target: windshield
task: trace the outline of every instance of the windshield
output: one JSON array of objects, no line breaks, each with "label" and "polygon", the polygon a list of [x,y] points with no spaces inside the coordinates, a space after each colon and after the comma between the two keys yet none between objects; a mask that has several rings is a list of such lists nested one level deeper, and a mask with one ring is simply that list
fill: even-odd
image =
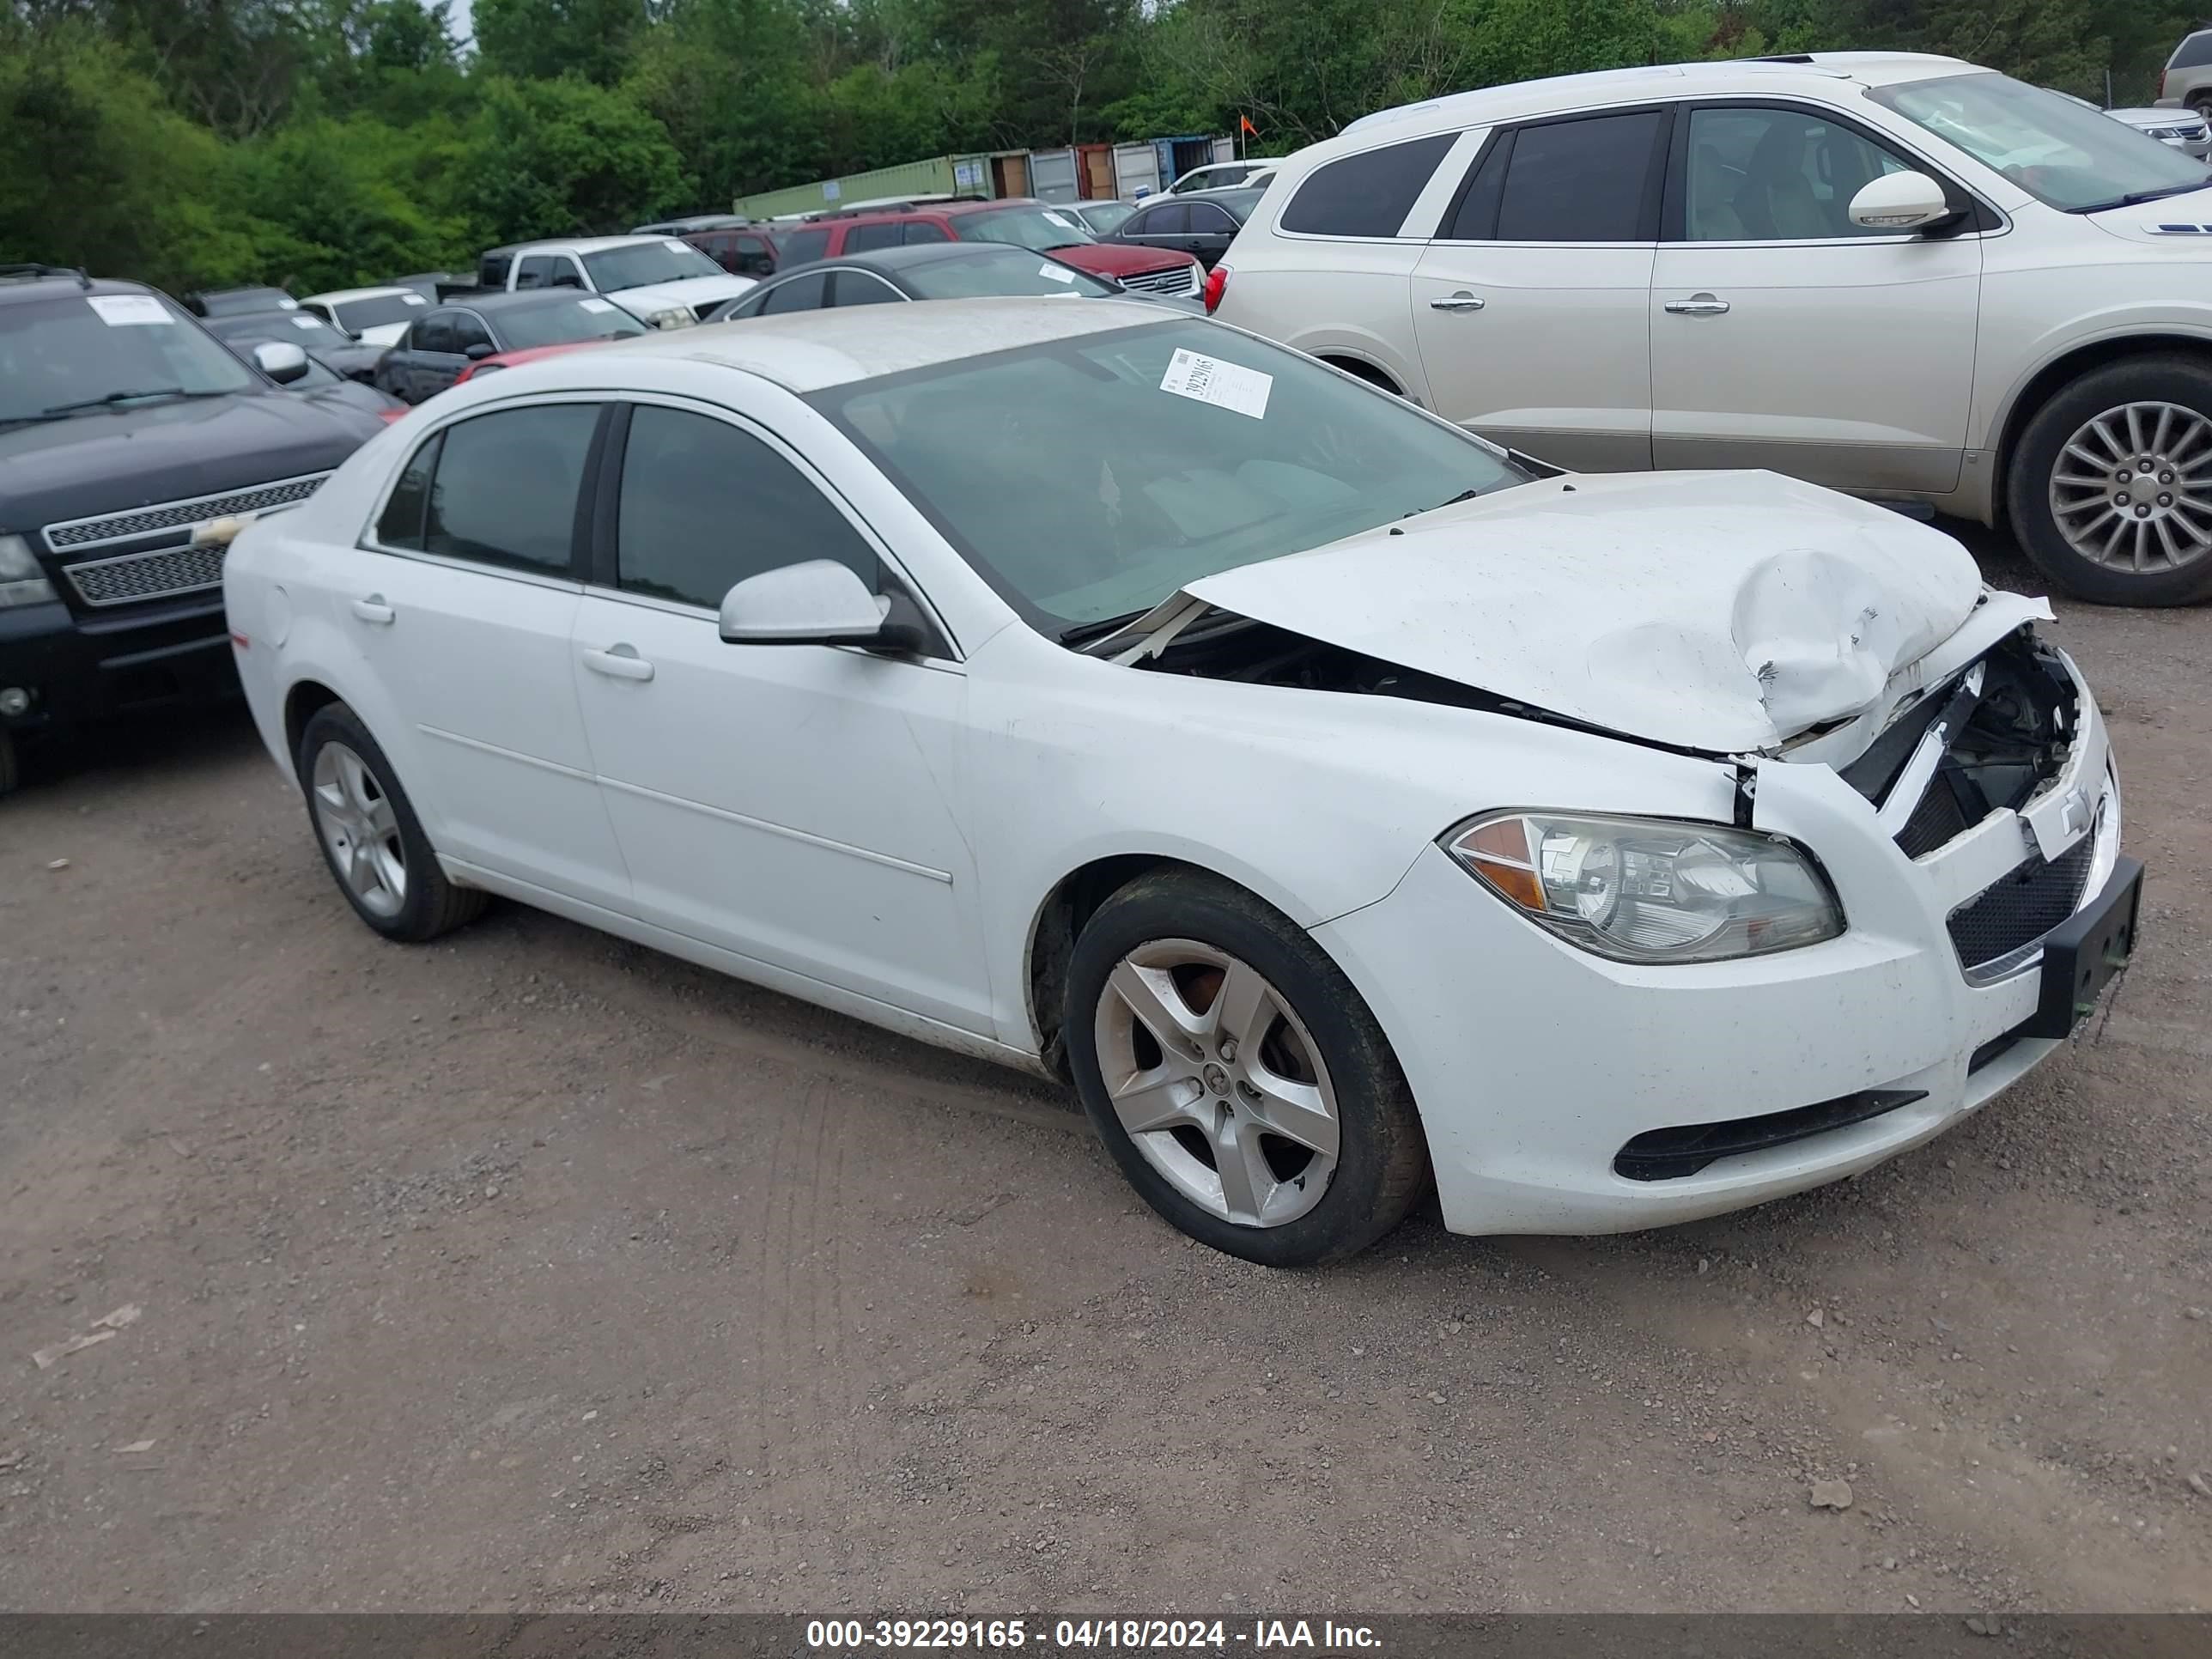
[{"label": "windshield", "polygon": [[332,303],[330,307],[343,328],[357,335],[368,329],[390,325],[409,323],[428,303],[421,294],[410,290],[404,294],[384,295]]},{"label": "windshield", "polygon": [[1134,204],[1119,201],[1088,203],[1083,206],[1080,216],[1093,232],[1102,235],[1112,234],[1135,211]]},{"label": "windshield", "polygon": [[209,331],[227,342],[288,341],[311,351],[349,348],[354,343],[312,312],[297,312],[250,314],[240,318],[211,319],[207,325]]},{"label": "windshield", "polygon": [[957,222],[961,240],[1002,243],[1041,251],[1095,241],[1095,238],[1075,216],[1043,207],[1028,206],[964,215]]},{"label": "windshield", "polygon": [[230,353],[163,298],[152,295],[76,295],[40,303],[16,303],[0,309],[0,422],[40,419],[67,405],[135,402],[140,398],[248,392],[264,384]]},{"label": "windshield", "polygon": [[1989,72],[1903,82],[1872,89],[1868,95],[1977,159],[2051,206],[2067,211],[2092,211],[2201,187],[2212,181],[2204,164],[2062,94]]},{"label": "windshield", "polygon": [[586,296],[556,303],[519,307],[500,313],[494,319],[503,349],[518,349],[592,340],[634,337],[647,332],[641,322],[610,300]]},{"label": "windshield", "polygon": [[631,245],[582,255],[583,262],[595,289],[606,292],[700,276],[720,276],[725,274],[713,260],[688,244],[672,239],[655,242]]},{"label": "windshield", "polygon": [[1114,330],[823,390],[809,398],[855,440],[1008,601],[1047,634],[1140,613],[1191,582],[1223,570],[1313,548],[1455,499],[1522,483],[1525,476],[1492,449],[1411,407],[1280,348],[1194,319]]},{"label": "windshield", "polygon": [[954,299],[1001,295],[1078,295],[1087,297],[1105,297],[1120,291],[1112,285],[1058,261],[1011,249],[977,250],[971,256],[936,259],[906,267],[899,274],[910,289],[923,299]]}]

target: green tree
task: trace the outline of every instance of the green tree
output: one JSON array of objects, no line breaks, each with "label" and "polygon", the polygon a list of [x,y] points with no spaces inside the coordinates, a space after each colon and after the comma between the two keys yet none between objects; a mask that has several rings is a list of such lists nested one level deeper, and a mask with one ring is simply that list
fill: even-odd
[{"label": "green tree", "polygon": [[485,240],[622,231],[638,222],[682,209],[694,188],[663,125],[629,98],[578,79],[522,82],[491,78],[480,86],[480,106],[469,130],[467,161],[459,204]]},{"label": "green tree", "polygon": [[573,75],[605,87],[620,81],[647,21],[647,0],[474,0],[474,33],[481,65],[489,75],[521,79],[551,79]]}]

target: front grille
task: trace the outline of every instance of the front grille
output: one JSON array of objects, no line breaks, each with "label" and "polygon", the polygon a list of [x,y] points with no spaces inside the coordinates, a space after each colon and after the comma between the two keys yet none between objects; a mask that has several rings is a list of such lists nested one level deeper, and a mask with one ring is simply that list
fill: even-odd
[{"label": "front grille", "polygon": [[1968,827],[1954,793],[1942,776],[1933,779],[1909,819],[1894,840],[1908,858],[1917,859],[1947,844]]},{"label": "front grille", "polygon": [[1946,926],[1963,967],[1971,971],[2029,946],[2072,915],[2080,902],[2094,860],[2095,835],[2088,834],[2054,861],[2033,857],[1969,902],[1953,912]]},{"label": "front grille", "polygon": [[1121,276],[1118,279],[1124,289],[1159,295],[1182,295],[1195,294],[1200,290],[1201,283],[1194,280],[1192,273],[1198,269],[1195,265],[1182,264]]},{"label": "front grille", "polygon": [[190,546],[119,556],[65,567],[65,573],[86,605],[100,607],[170,596],[218,586],[222,580],[225,547]]},{"label": "front grille", "polygon": [[231,492],[146,507],[130,511],[48,525],[42,532],[48,548],[58,553],[71,549],[123,542],[223,517],[297,504],[310,496],[329,474],[322,472]]}]

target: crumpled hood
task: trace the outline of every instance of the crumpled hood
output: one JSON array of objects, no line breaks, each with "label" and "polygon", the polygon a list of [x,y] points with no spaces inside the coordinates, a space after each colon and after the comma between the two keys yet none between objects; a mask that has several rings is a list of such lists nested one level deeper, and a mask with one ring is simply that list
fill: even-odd
[{"label": "crumpled hood", "polygon": [[1889,677],[1950,635],[1974,609],[1982,587],[1973,559],[1951,538],[1893,512],[1766,472],[1577,476],[1522,486],[1296,555],[1235,568],[1189,584],[1186,593],[1223,610],[1647,741],[1718,753],[1763,750],[1874,703]]},{"label": "crumpled hood", "polygon": [[610,291],[604,296],[618,303],[640,321],[650,324],[653,313],[679,305],[696,312],[747,292],[757,284],[754,279],[730,275],[690,277]]}]

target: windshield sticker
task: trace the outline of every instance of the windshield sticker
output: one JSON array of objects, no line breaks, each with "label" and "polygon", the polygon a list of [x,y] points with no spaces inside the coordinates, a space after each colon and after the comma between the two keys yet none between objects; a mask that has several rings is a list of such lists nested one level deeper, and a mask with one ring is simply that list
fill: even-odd
[{"label": "windshield sticker", "polygon": [[1048,222],[1063,228],[1072,229],[1076,228],[1071,220],[1056,212],[1048,210],[1042,215]]},{"label": "windshield sticker", "polygon": [[289,319],[295,327],[302,331],[312,332],[319,330],[323,325],[319,319],[307,315],[294,316]]},{"label": "windshield sticker", "polygon": [[405,305],[419,307],[428,303],[423,295],[416,293],[409,293],[401,296]]},{"label": "windshield sticker", "polygon": [[611,312],[616,308],[612,303],[603,299],[584,298],[578,301],[580,307],[588,313],[599,313]]},{"label": "windshield sticker", "polygon": [[289,297],[279,299],[277,309],[289,311],[299,309],[298,301]]},{"label": "windshield sticker", "polygon": [[1041,276],[1060,283],[1072,283],[1074,280],[1074,271],[1050,262],[1041,264],[1038,273]]},{"label": "windshield sticker", "polygon": [[90,296],[87,302],[110,327],[134,325],[168,325],[175,319],[160,301],[147,295]]},{"label": "windshield sticker", "polygon": [[1220,407],[1257,419],[1264,416],[1273,379],[1267,374],[1179,348],[1175,351],[1159,387],[1162,391]]},{"label": "windshield sticker", "polygon": [[689,244],[679,239],[664,239],[664,246],[671,250],[681,252],[686,252],[693,251]]}]

